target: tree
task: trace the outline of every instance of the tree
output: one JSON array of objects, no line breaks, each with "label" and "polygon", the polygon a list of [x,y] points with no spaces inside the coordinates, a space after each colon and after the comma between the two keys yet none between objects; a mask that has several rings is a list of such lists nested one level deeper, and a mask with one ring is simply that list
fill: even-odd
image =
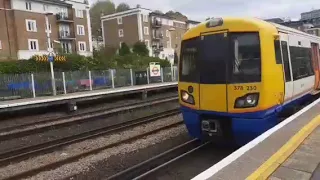
[{"label": "tree", "polygon": [[130,6],[128,4],[124,3],[121,3],[117,6],[116,11],[116,12],[120,12],[125,11],[130,9]]},{"label": "tree", "polygon": [[133,46],[133,52],[138,55],[141,56],[149,56],[149,51],[145,43],[140,41],[136,42]]},{"label": "tree", "polygon": [[183,21],[187,21],[188,19],[186,16],[179,12],[169,11],[166,13],[165,12],[166,15],[177,20]]},{"label": "tree", "polygon": [[92,5],[91,9],[90,7],[90,12],[92,31],[92,35],[97,38],[100,36],[101,36],[101,15],[106,15],[110,14],[115,13],[115,5],[112,1],[108,0],[101,0],[103,1],[98,1]]},{"label": "tree", "polygon": [[159,10],[155,10],[154,13],[161,14],[163,14],[163,12]]},{"label": "tree", "polygon": [[119,50],[119,55],[122,56],[127,55],[131,53],[129,48],[127,44],[125,43],[121,43],[121,46]]}]

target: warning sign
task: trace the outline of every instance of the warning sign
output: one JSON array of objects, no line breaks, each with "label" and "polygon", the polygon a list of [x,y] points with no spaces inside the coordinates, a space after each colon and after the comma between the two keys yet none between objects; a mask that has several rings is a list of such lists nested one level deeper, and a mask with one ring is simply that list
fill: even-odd
[{"label": "warning sign", "polygon": [[161,76],[161,69],[159,64],[154,64],[156,63],[152,64],[154,63],[151,64],[150,62],[150,77],[156,77]]}]

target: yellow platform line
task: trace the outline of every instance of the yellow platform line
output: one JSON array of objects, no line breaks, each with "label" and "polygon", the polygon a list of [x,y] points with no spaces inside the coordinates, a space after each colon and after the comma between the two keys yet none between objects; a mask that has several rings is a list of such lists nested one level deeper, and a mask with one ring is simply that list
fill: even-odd
[{"label": "yellow platform line", "polygon": [[312,133],[314,129],[318,127],[320,123],[320,115],[313,119],[306,125],[297,133],[284,145],[274,154],[264,163],[254,172],[249,176],[245,179],[250,180],[257,180],[255,179],[263,180],[267,179],[286,159],[290,156],[307,137]]}]

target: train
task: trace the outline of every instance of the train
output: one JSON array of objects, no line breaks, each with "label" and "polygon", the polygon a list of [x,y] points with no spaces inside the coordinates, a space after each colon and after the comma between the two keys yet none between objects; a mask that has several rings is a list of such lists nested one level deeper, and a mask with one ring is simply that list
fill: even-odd
[{"label": "train", "polygon": [[189,135],[196,138],[224,142],[234,142],[241,145],[245,144],[279,123],[284,118],[280,118],[283,114],[308,101],[319,94],[320,86],[319,37],[291,28],[256,18],[246,17],[224,17],[220,18],[212,18],[188,30],[182,37],[179,64],[178,90],[180,107],[184,123],[188,130]]}]

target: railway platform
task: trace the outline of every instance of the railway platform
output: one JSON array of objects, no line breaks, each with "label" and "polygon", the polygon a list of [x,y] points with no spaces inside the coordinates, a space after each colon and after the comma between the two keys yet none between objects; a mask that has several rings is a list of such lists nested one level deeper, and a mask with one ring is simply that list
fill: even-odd
[{"label": "railway platform", "polygon": [[283,180],[291,179],[292,180],[316,180],[320,179],[320,98],[301,110],[267,131],[258,137],[223,159],[219,162],[193,178],[193,180],[202,180],[206,179],[219,180],[241,180],[245,179],[250,180],[258,179]]},{"label": "railway platform", "polygon": [[113,88],[97,90],[79,92],[67,94],[63,94],[54,96],[45,96],[32,98],[20,99],[5,101],[0,101],[0,113],[3,112],[28,109],[46,106],[65,104],[70,103],[74,104],[81,101],[95,100],[96,99],[110,97],[114,96],[118,96],[137,93],[142,93],[142,97],[147,91],[152,91],[173,88],[177,88],[177,82],[164,82],[162,83],[155,83],[143,85],[126,86],[126,87]]}]

